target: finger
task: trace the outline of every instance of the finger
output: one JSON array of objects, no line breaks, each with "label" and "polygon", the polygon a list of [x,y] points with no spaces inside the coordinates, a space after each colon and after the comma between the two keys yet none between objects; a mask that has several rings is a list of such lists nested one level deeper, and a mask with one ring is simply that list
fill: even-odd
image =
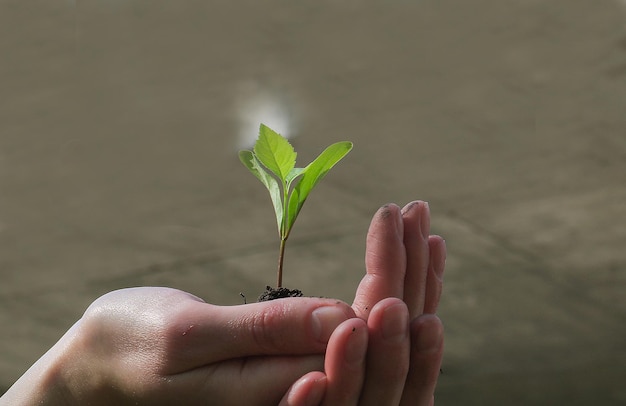
[{"label": "finger", "polygon": [[421,201],[415,201],[406,205],[402,210],[402,216],[404,224],[404,230],[403,239],[406,252],[406,276],[404,280],[404,300],[408,307],[411,318],[415,318],[423,313],[426,288],[426,282],[430,257],[428,240],[430,231],[430,213],[428,203]]},{"label": "finger", "polygon": [[323,372],[315,371],[305,375],[293,384],[289,389],[279,404],[279,406],[316,406],[321,404],[326,390],[326,376]]},{"label": "finger", "polygon": [[[276,405],[282,401],[290,401],[289,397],[285,398],[294,382],[300,382],[304,387],[295,388],[294,400],[300,402],[305,395],[312,397],[320,384],[325,385],[324,381],[316,383],[316,379],[302,381],[304,376],[314,377],[324,375],[321,371],[324,366],[324,355],[307,355],[305,356],[264,356],[233,359],[199,368],[183,373],[167,377],[168,385],[163,386],[161,381],[162,391],[152,404],[172,404],[184,397],[186,405],[204,405],[208,404],[225,405]],[[179,389],[172,394],[174,388]],[[319,405],[321,400],[314,404]]]},{"label": "finger", "polygon": [[381,300],[388,297],[402,298],[406,266],[406,254],[403,243],[403,225],[399,207],[394,204],[388,204],[379,209],[373,218],[367,235],[365,260],[366,268],[366,274],[360,282],[353,304],[357,316],[366,320],[373,306]]},{"label": "finger", "polygon": [[410,367],[407,378],[404,392],[402,398],[401,405],[424,406],[430,405],[433,398],[434,392],[439,374],[443,352],[443,325],[437,316],[433,315],[423,315],[412,321],[410,326],[411,334],[411,344]]},{"label": "finger", "polygon": [[323,353],[331,334],[340,323],[354,316],[352,309],[345,303],[332,299],[306,298],[289,298],[237,306],[216,306],[198,302],[189,302],[187,306],[176,314],[176,318],[166,335],[170,353],[179,355],[177,370],[166,372],[173,373],[227,359],[252,356],[279,354],[278,355]]},{"label": "finger", "polygon": [[363,382],[368,341],[368,332],[366,323],[362,319],[354,318],[344,322],[334,332],[329,341],[325,362],[325,370],[327,378],[327,390],[322,404],[328,406],[340,405],[344,406],[357,405],[359,400]]},{"label": "finger", "polygon": [[410,342],[409,329],[409,314],[405,303],[396,298],[388,298],[376,304],[373,309],[368,320],[368,327],[370,331],[367,358],[367,368],[364,385],[360,400],[359,406],[373,406],[398,405],[402,395],[409,367]]},{"label": "finger", "polygon": [[429,266],[426,283],[426,288],[424,304],[424,313],[431,314],[435,314],[441,297],[443,284],[443,276],[445,268],[446,254],[446,247],[445,240],[438,236],[431,236],[429,240],[430,261]]}]

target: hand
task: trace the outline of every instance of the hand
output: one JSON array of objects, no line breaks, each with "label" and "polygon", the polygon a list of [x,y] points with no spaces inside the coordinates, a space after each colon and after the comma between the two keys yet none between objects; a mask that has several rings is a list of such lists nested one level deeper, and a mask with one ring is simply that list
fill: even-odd
[{"label": "hand", "polygon": [[12,405],[31,404],[145,404],[154,405],[183,403],[187,405],[199,404],[238,405],[276,405],[293,382],[308,372],[322,369],[324,352],[330,335],[340,323],[356,315],[349,306],[336,300],[309,298],[290,299],[226,307],[211,305],[187,293],[167,288],[134,288],[111,292],[96,300],[77,324],[9,390],[2,400]]},{"label": "hand", "polygon": [[[439,374],[443,350],[443,326],[435,315],[441,295],[446,252],[444,239],[430,235],[430,213],[428,203],[417,201],[408,204],[401,211],[395,204],[382,207],[373,219],[368,235],[366,251],[366,275],[359,286],[353,305],[357,316],[366,319],[373,338],[368,349],[367,370],[361,404],[426,405],[434,403],[434,391]],[[392,305],[396,310],[391,312],[396,318],[408,312],[410,336],[410,358],[405,355],[407,350],[400,345],[394,346],[386,340],[382,339],[385,329],[384,321]],[[395,301],[378,303],[387,296],[405,301],[406,311]],[[410,360],[404,384],[400,377],[407,360]],[[382,304],[385,308],[385,317],[374,317]]]},{"label": "hand", "polygon": [[358,287],[353,307],[359,319],[349,320],[341,324],[330,339],[325,362],[325,374],[318,372],[309,374],[295,383],[283,399],[282,405],[299,405],[308,400],[324,398],[323,405],[431,405],[443,354],[443,326],[435,314],[441,294],[446,251],[444,240],[437,236],[430,236],[430,220],[428,204],[422,202],[412,202],[401,210],[395,205],[383,206],[374,217],[368,233],[366,251],[366,274]]},{"label": "hand", "polygon": [[[442,239],[430,236],[426,245],[416,230],[427,228],[428,212],[422,203],[405,206],[402,217],[396,205],[383,207],[373,219],[368,235],[366,261],[367,273],[357,291],[353,311],[345,304],[332,300],[301,298],[230,307],[212,306],[187,293],[165,288],[136,288],[112,292],[95,301],[68,333],[11,387],[1,400],[5,404],[172,404],[184,399],[186,404],[275,404],[295,380],[281,404],[324,404],[328,405],[371,404],[425,404],[431,401],[442,353],[442,329],[440,321],[433,315],[417,316],[408,326],[408,319],[424,312],[435,312],[439,300],[445,252]],[[312,316],[318,308],[324,316],[317,324]],[[320,370],[323,364],[326,372],[307,372]],[[328,341],[325,361],[322,355]]]}]

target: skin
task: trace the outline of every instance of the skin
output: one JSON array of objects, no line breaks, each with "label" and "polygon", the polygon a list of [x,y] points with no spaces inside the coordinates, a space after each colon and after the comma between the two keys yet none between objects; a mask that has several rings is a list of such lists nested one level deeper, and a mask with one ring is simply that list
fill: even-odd
[{"label": "skin", "polygon": [[422,201],[408,205],[402,212],[396,205],[383,206],[374,217],[368,233],[366,253],[366,274],[360,284],[352,307],[338,300],[311,298],[285,299],[238,306],[215,306],[187,293],[167,288],[137,288],[114,291],[96,300],[77,323],[35,364],[18,380],[0,400],[0,405],[148,404],[153,405],[177,404],[183,399],[185,404],[256,405],[428,405],[432,403],[443,349],[443,327],[434,314],[440,297],[445,248],[442,238],[429,236],[427,207]]},{"label": "skin", "polygon": [[[322,386],[326,385],[323,405],[434,405],[434,393],[443,354],[443,325],[435,314],[441,296],[446,253],[445,242],[440,236],[430,236],[430,214],[428,204],[419,200],[407,204],[402,210],[394,204],[383,206],[373,218],[368,233],[366,247],[366,273],[359,286],[352,306],[361,322],[350,320],[339,326],[330,340],[325,362],[325,374],[317,373],[303,377],[307,384],[296,383],[283,399],[281,405],[295,405],[316,404]],[[368,330],[368,345],[364,356],[366,366],[362,374],[352,372],[346,349],[361,342],[364,328]]]},{"label": "skin", "polygon": [[0,404],[15,405],[47,404],[52,405],[112,405],[140,404],[155,405],[178,404],[182,398],[189,405],[205,405],[207,400],[220,405],[276,405],[290,385],[308,371],[323,369],[323,354],[331,334],[340,323],[356,316],[347,304],[331,299],[303,298],[299,300],[280,300],[237,306],[215,306],[185,292],[167,288],[134,288],[111,292],[96,300],[87,310],[79,322],[5,394]]}]

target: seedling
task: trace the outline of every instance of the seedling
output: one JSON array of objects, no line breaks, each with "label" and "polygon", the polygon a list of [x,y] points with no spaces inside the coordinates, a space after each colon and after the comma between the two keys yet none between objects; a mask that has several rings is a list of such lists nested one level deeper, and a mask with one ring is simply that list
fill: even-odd
[{"label": "seedling", "polygon": [[265,125],[261,123],[258,138],[252,150],[240,150],[239,157],[241,161],[265,186],[268,190],[274,207],[280,239],[277,279],[277,288],[282,288],[282,280],[285,245],[297,217],[312,189],[319,183],[332,167],[344,157],[352,148],[353,144],[347,141],[335,143],[326,148],[317,158],[304,168],[295,167],[297,154],[288,140]]}]

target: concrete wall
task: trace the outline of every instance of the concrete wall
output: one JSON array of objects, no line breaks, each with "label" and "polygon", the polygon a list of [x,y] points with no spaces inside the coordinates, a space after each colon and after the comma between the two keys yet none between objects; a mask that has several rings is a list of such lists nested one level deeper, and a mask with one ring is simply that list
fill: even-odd
[{"label": "concrete wall", "polygon": [[235,154],[261,120],[288,132],[304,163],[333,141],[351,139],[356,148],[316,190],[304,208],[289,242],[284,283],[311,294],[350,299],[363,271],[364,236],[371,216],[382,203],[425,199],[431,203],[433,230],[446,238],[449,252],[441,314],[446,326],[446,355],[437,395],[439,405],[624,404],[626,305],[623,294],[626,276],[626,3],[615,0],[437,0],[376,2],[200,1],[136,1],[4,0],[0,6],[0,387],[6,390],[82,313],[95,298],[112,289],[141,285],[165,285],[187,290],[217,304],[240,304],[239,291],[252,298],[274,279],[277,243],[271,205],[261,185],[242,168]]}]

